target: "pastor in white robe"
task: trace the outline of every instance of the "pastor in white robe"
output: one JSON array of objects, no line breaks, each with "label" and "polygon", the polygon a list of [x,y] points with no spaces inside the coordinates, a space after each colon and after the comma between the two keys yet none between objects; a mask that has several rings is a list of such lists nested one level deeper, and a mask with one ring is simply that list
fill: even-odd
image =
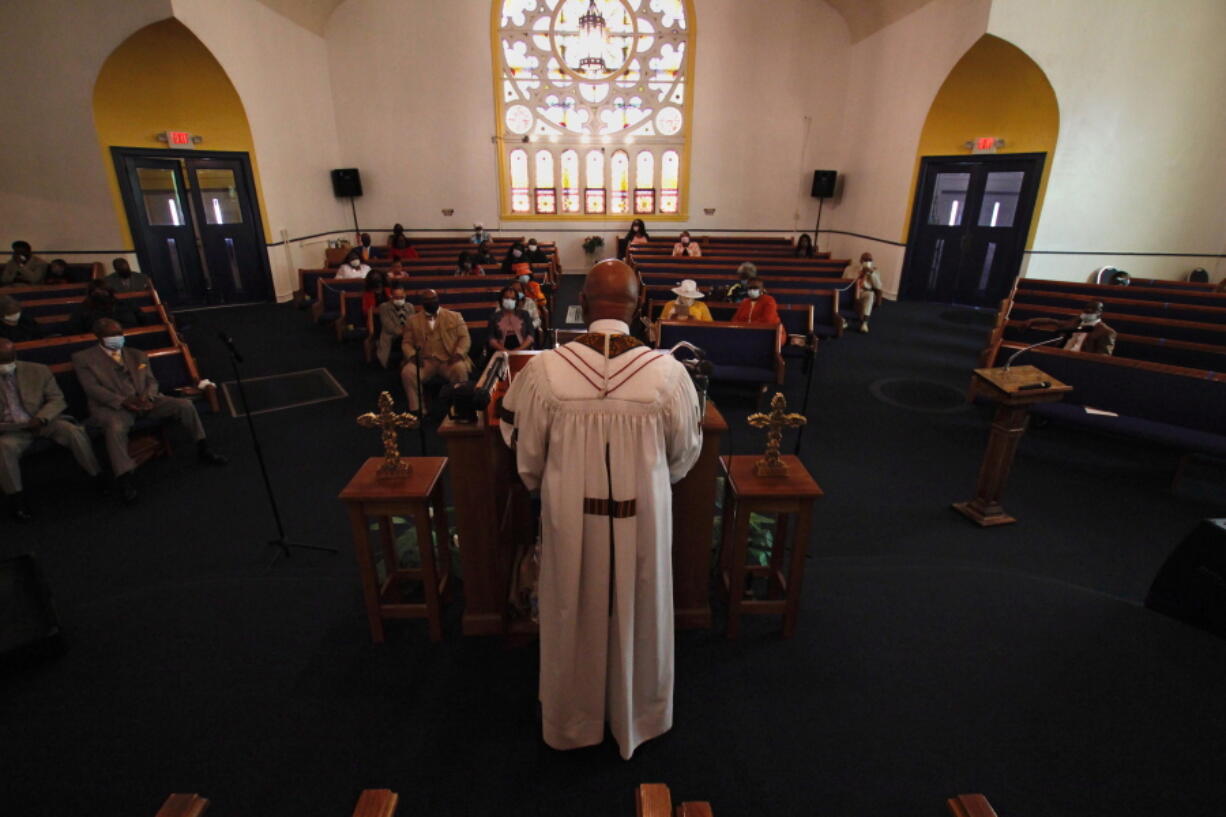
[{"label": "pastor in white robe", "polygon": [[600,744],[607,720],[624,758],[629,759],[638,745],[671,729],[673,713],[674,647],[671,484],[681,479],[696,462],[702,445],[698,398],[689,375],[676,359],[633,340],[622,321],[594,321],[587,335],[537,357],[517,375],[503,401],[501,431],[517,455],[518,472],[529,489],[540,489],[542,545],[538,590],[540,630],[540,688],[545,742],[556,750]]}]

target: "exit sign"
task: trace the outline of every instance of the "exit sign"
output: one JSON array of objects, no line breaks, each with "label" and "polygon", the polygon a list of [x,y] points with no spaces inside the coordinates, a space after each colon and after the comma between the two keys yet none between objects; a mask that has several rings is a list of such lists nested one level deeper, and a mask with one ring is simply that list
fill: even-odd
[{"label": "exit sign", "polygon": [[1004,146],[1004,140],[993,137],[981,137],[972,141],[971,146],[974,154],[996,153],[998,148]]},{"label": "exit sign", "polygon": [[202,140],[199,136],[194,135],[189,132],[169,130],[157,135],[158,141],[165,142],[169,148],[192,148]]}]

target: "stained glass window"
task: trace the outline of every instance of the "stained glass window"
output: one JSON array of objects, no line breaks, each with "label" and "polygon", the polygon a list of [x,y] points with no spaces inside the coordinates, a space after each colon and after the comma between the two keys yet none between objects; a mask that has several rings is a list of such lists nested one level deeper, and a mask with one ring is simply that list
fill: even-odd
[{"label": "stained glass window", "polygon": [[679,206],[679,195],[678,191],[680,158],[676,151],[668,150],[663,153],[661,165],[661,185],[659,207],[661,213],[677,213]]},{"label": "stained glass window", "polygon": [[[606,212],[611,216],[657,212],[684,216],[681,162],[686,160],[693,63],[693,0],[494,0],[499,23],[493,34],[498,55],[496,104],[500,125],[499,151],[505,151],[507,175],[503,180],[504,212],[517,214],[529,212],[518,198],[513,153],[524,152],[523,141],[534,143],[536,211],[575,215]],[[585,185],[579,186],[578,153],[586,153],[597,145],[608,146],[610,172],[606,175],[601,160],[599,185],[592,181],[590,159],[585,157]],[[664,170],[666,153],[674,156],[674,186],[668,187],[662,175],[656,187],[656,165]],[[549,154],[550,183],[542,181],[543,154]],[[560,171],[560,191],[551,178],[555,163]],[[624,146],[635,144],[634,167]],[[666,189],[670,208],[664,208]]]},{"label": "stained glass window", "polygon": [[535,211],[540,214],[555,214],[557,210],[557,195],[554,183],[554,156],[549,150],[537,150],[535,157]]},{"label": "stained glass window", "polygon": [[598,214],[605,213],[604,155],[602,150],[589,150],[585,158],[585,213]]},{"label": "stained glass window", "polygon": [[525,150],[520,149],[510,152],[511,210],[515,213],[526,213],[530,210],[528,191],[528,156]]}]

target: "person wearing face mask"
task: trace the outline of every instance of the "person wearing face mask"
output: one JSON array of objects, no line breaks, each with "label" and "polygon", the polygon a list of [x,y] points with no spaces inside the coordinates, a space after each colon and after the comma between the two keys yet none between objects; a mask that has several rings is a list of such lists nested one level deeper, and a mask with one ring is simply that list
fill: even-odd
[{"label": "person wearing face mask", "polygon": [[514,278],[516,283],[520,284],[525,295],[534,302],[539,312],[543,314],[547,312],[547,299],[541,287],[534,279],[534,273],[529,265],[525,264],[514,267]]},{"label": "person wearing face mask", "polygon": [[496,264],[497,262],[493,254],[493,246],[492,241],[486,240],[479,245],[478,248],[472,256],[473,263],[477,265],[486,266],[491,266]]},{"label": "person wearing face mask", "polygon": [[472,244],[479,246],[492,241],[492,237],[490,233],[485,230],[482,223],[478,222],[473,224],[473,231],[469,238]]},{"label": "person wearing face mask", "polygon": [[812,238],[806,233],[802,233],[798,238],[795,244],[794,251],[794,256],[812,258],[815,254],[815,250]]},{"label": "person wearing face mask", "polygon": [[745,299],[741,301],[732,319],[735,322],[762,324],[775,324],[779,323],[777,304],[773,297],[765,293],[763,282],[756,275],[747,280],[745,288]]},{"label": "person wearing face mask", "polygon": [[393,226],[392,232],[387,239],[387,252],[389,257],[395,261],[418,259],[419,254],[405,233],[404,226],[398,223]]},{"label": "person wearing face mask", "polygon": [[660,320],[679,320],[712,321],[712,317],[708,308],[701,300],[705,297],[704,293],[698,289],[695,280],[687,279],[682,281],[680,285],[670,290],[676,295],[676,299],[666,304],[661,313]]},{"label": "person wearing face mask", "polygon": [[360,254],[360,250],[354,248],[347,256],[345,261],[338,269],[335,277],[339,279],[364,279],[371,270],[370,266],[363,262]]},{"label": "person wearing face mask", "polygon": [[394,346],[403,333],[405,324],[414,310],[412,306],[407,302],[405,284],[392,282],[390,289],[390,298],[378,306],[378,315],[380,323],[380,332],[377,345],[377,358],[381,366],[388,368]]},{"label": "person wearing face mask", "polygon": [[44,276],[43,285],[51,285],[69,283],[68,278],[68,266],[66,261],[62,259],[54,259],[50,263]]},{"label": "person wearing face mask", "polygon": [[1024,323],[1027,329],[1059,332],[1065,335],[1065,340],[1062,346],[1065,350],[1112,356],[1118,333],[1102,321],[1104,306],[1100,301],[1090,301],[1085,304],[1082,312],[1079,316],[1065,320],[1043,317],[1029,319]]},{"label": "person wearing face mask", "polygon": [[412,314],[404,324],[401,345],[405,361],[401,371],[401,378],[411,412],[419,412],[418,388],[436,377],[441,377],[453,384],[464,383],[468,378],[472,365],[468,355],[471,345],[471,338],[463,316],[457,312],[442,308],[436,290],[428,289],[421,293],[422,311]]},{"label": "person wearing face mask", "polygon": [[362,312],[364,316],[388,299],[386,289],[387,281],[383,270],[373,269],[367,273],[364,283],[364,288],[362,296]]},{"label": "person wearing face mask", "polygon": [[134,327],[143,324],[142,313],[129,304],[126,299],[118,299],[103,280],[93,279],[87,286],[87,295],[70,319],[68,330],[75,334],[85,334],[90,333],[95,322],[103,317],[113,319],[125,327]]},{"label": "person wearing face mask", "polygon": [[48,265],[46,261],[32,253],[31,245],[27,242],[19,240],[12,243],[12,256],[0,273],[0,285],[24,284],[31,285],[42,285]]},{"label": "person wearing face mask", "polygon": [[133,271],[125,258],[117,258],[112,261],[113,272],[104,279],[108,287],[113,291],[117,293],[125,292],[142,291],[149,289],[151,284],[149,277],[143,273]]},{"label": "person wearing face mask", "polygon": [[642,219],[635,218],[632,222],[630,227],[624,239],[624,244],[626,248],[626,254],[628,257],[630,248],[636,245],[645,244],[650,240],[648,232]]},{"label": "person wearing face mask", "polygon": [[726,299],[733,302],[738,302],[742,300],[746,297],[746,288],[749,280],[757,275],[757,270],[756,265],[751,262],[744,262],[739,265],[737,272],[738,276],[738,280],[728,288],[726,295]]},{"label": "person wearing face mask", "polygon": [[20,342],[40,339],[46,335],[32,315],[28,312],[23,310],[20,302],[10,296],[0,296],[0,338],[4,338],[14,342]]},{"label": "person wearing face mask", "polygon": [[864,334],[869,331],[868,320],[875,306],[879,305],[884,299],[884,294],[880,277],[878,273],[871,253],[866,252],[861,254],[857,280],[860,287],[856,302],[856,311],[859,322],[859,331]]},{"label": "person wearing face mask", "polygon": [[484,269],[475,259],[474,255],[467,251],[462,251],[459,255],[457,260],[456,277],[484,277],[485,273]]},{"label": "person wearing face mask", "polygon": [[549,263],[549,256],[540,248],[539,244],[535,238],[529,238],[526,244],[524,258],[529,264],[545,263]]},{"label": "person wearing face mask", "polygon": [[12,516],[19,521],[28,521],[33,518],[23,490],[19,459],[37,438],[49,439],[71,451],[80,467],[93,478],[99,479],[100,469],[89,438],[82,427],[64,414],[67,404],[51,370],[42,364],[17,360],[15,347],[11,340],[0,338],[0,489],[6,495]]},{"label": "person wearing face mask", "polygon": [[542,325],[540,312],[536,303],[532,298],[526,296],[524,284],[517,279],[508,286],[515,294],[517,301],[517,308],[524,312],[528,315],[532,323],[534,332],[539,333]]},{"label": "person wearing face mask", "polygon": [[196,441],[198,461],[211,465],[225,465],[229,460],[211,449],[195,406],[190,400],[163,395],[149,365],[149,358],[144,352],[126,346],[122,326],[114,320],[105,318],[97,321],[92,329],[99,343],[72,355],[73,369],[88,399],[91,423],[102,429],[117,487],[125,504],[131,504],[138,497],[131,477],[136,465],[129,454],[128,437],[130,429],[138,418],[173,419]]},{"label": "person wearing face mask", "polygon": [[493,312],[488,321],[489,332],[488,345],[492,350],[499,351],[525,350],[532,347],[534,340],[534,332],[531,318],[520,307],[516,292],[512,287],[506,286],[500,293],[499,306]]},{"label": "person wearing face mask", "polygon": [[672,256],[677,257],[701,257],[702,253],[698,243],[693,241],[688,231],[682,231],[678,240],[674,245],[672,252]]},{"label": "person wearing face mask", "polygon": [[367,262],[374,260],[376,258],[382,257],[383,249],[373,246],[371,234],[367,233],[361,233],[359,237],[359,245],[356,249],[362,261]]},{"label": "person wearing face mask", "polygon": [[518,277],[526,272],[530,274],[530,263],[526,258],[524,245],[517,241],[512,244],[504,258],[501,267],[501,273],[503,277]]}]

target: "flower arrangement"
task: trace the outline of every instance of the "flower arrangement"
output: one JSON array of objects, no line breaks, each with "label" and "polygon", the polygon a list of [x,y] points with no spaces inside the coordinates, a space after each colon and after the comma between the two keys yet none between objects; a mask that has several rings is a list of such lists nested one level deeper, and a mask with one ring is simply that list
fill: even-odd
[{"label": "flower arrangement", "polygon": [[583,239],[582,246],[585,253],[590,254],[594,254],[604,246],[604,239],[598,235],[591,235]]}]

